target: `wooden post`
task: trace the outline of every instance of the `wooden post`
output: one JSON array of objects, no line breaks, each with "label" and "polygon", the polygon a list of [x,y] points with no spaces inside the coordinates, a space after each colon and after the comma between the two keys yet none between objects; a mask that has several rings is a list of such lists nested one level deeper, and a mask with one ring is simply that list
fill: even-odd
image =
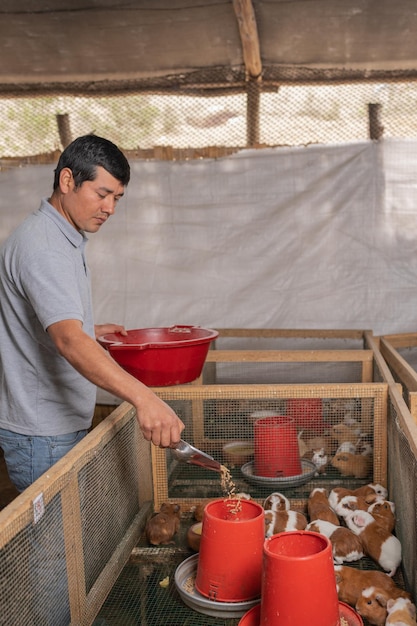
[{"label": "wooden post", "polygon": [[382,105],[377,103],[368,103],[369,129],[369,138],[372,140],[378,140],[382,138],[384,132],[384,128],[381,122],[381,117]]},{"label": "wooden post", "polygon": [[247,146],[250,147],[259,144],[260,124],[260,94],[261,90],[260,85],[260,81],[256,79],[249,79],[247,85]]},{"label": "wooden post", "polygon": [[65,113],[66,114],[57,114],[56,116],[58,128],[59,135],[62,146],[65,149],[72,141],[72,135],[70,127],[70,123],[69,114]]}]

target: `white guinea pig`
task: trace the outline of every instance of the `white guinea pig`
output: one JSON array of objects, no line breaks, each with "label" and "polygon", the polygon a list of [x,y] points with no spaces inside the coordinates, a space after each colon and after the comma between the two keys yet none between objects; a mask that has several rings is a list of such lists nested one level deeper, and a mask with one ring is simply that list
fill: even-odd
[{"label": "white guinea pig", "polygon": [[383,527],[379,525],[369,512],[360,510],[349,512],[345,519],[346,525],[356,534],[360,537],[365,553],[372,559],[379,564],[381,568],[387,572],[390,577],[394,575],[402,559],[402,553],[401,544],[397,537],[392,534]]}]

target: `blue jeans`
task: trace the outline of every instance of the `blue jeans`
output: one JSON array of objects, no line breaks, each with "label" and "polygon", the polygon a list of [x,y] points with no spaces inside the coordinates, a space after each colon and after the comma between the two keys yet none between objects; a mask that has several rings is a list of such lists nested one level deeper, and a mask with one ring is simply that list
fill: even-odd
[{"label": "blue jeans", "polygon": [[62,435],[50,436],[36,436],[19,434],[0,428],[0,446],[3,450],[5,460],[10,480],[20,493],[30,485],[75,446],[89,431],[84,430]]}]

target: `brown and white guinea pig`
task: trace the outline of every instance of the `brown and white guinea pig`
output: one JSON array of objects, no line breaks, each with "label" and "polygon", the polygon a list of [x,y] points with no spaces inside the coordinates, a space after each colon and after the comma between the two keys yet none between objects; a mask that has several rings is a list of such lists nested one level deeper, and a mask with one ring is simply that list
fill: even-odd
[{"label": "brown and white guinea pig", "polygon": [[380,525],[390,532],[394,530],[396,521],[395,512],[395,506],[394,502],[386,500],[377,501],[372,504],[368,507],[368,511]]},{"label": "brown and white guinea pig", "polygon": [[[341,499],[347,496],[359,497],[362,499],[356,502],[360,503],[364,502],[366,505],[365,511],[372,504],[377,501],[381,501],[386,499],[388,494],[387,490],[382,485],[370,483],[355,489],[350,489],[343,487],[336,487],[331,490],[329,496],[329,504],[336,512]],[[354,499],[349,501],[353,503]],[[357,508],[361,508],[360,504]]]},{"label": "brown and white guinea pig", "polygon": [[352,562],[361,559],[364,555],[363,548],[359,537],[348,528],[336,525],[330,522],[323,520],[316,520],[311,522],[307,525],[306,530],[310,530],[325,535],[330,541],[332,545],[333,560],[337,564],[341,564],[344,562]]},{"label": "brown and white guinea pig", "polygon": [[301,512],[290,510],[280,510],[276,511],[272,510],[265,510],[265,537],[270,537],[275,534],[295,530],[304,530],[308,524],[307,519]]},{"label": "brown and white guinea pig", "polygon": [[369,507],[368,502],[361,496],[353,495],[349,493],[344,494],[343,488],[334,488],[329,495],[329,504],[338,516],[344,519],[349,512],[359,510],[367,511]]},{"label": "brown and white guinea pig", "polygon": [[389,599],[387,606],[387,618],[385,624],[387,626],[414,626],[416,623],[416,608],[409,598],[398,598],[396,599]]},{"label": "brown and white guinea pig", "polygon": [[326,474],[326,468],[328,464],[328,456],[325,451],[324,447],[316,448],[309,451],[305,453],[303,458],[306,458],[312,461],[316,468],[316,475]]},{"label": "brown and white guinea pig", "polygon": [[307,505],[308,516],[310,521],[321,520],[325,520],[337,525],[341,525],[338,517],[334,510],[330,507],[327,489],[318,487],[312,490],[308,498]]},{"label": "brown and white guinea pig", "polygon": [[399,539],[377,523],[369,511],[362,511],[358,510],[349,512],[345,519],[347,527],[360,537],[363,547],[365,553],[378,564],[390,576],[394,575],[402,559],[402,549]]},{"label": "brown and white guinea pig", "polygon": [[273,492],[264,500],[263,505],[264,510],[281,511],[285,511],[290,509],[290,502],[287,497],[282,494],[278,492]]},{"label": "brown and white guinea pig", "polygon": [[363,589],[356,603],[355,608],[357,612],[371,624],[377,626],[385,626],[387,615],[387,607],[390,600],[393,601],[398,598],[410,599],[411,597],[409,593],[396,586],[388,589],[372,585]]},{"label": "brown and white guinea pig", "polygon": [[339,600],[348,604],[354,608],[361,595],[363,590],[372,587],[382,589],[388,594],[396,592],[397,586],[393,580],[384,572],[377,570],[363,570],[353,567],[345,565],[334,565],[337,591]]},{"label": "brown and white guinea pig", "polygon": [[352,476],[356,478],[366,478],[370,473],[372,466],[372,457],[368,455],[353,454],[346,452],[336,454],[331,460],[331,465],[340,472],[341,476]]},{"label": "brown and white guinea pig", "polygon": [[371,497],[374,493],[377,498],[386,499],[388,498],[388,491],[383,485],[376,483],[369,483],[362,486],[352,491],[354,495],[360,495],[364,496],[368,501],[368,496]]},{"label": "brown and white guinea pig", "polygon": [[146,536],[149,543],[153,545],[165,545],[173,542],[174,535],[178,532],[180,525],[180,506],[176,504],[163,503],[160,508],[160,511],[152,515],[147,522],[145,529]]}]

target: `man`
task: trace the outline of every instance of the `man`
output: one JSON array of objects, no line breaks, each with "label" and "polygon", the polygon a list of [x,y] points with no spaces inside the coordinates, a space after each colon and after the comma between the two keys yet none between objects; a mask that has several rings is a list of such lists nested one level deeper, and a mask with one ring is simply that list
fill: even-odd
[{"label": "man", "polygon": [[168,447],[179,441],[184,425],[172,409],[145,386],[117,365],[95,340],[97,336],[110,332],[126,333],[123,326],[112,324],[94,326],[90,290],[90,277],[84,254],[87,233],[95,233],[112,216],[130,178],[130,167],[123,153],[109,140],[88,134],[73,141],[62,153],[56,168],[52,195],[9,236],[0,249],[0,443],[11,480],[20,492],[27,487],[76,444],[87,432],[91,424],[95,403],[97,386],[131,403],[136,409],[138,422],[145,438],[157,446]]}]

